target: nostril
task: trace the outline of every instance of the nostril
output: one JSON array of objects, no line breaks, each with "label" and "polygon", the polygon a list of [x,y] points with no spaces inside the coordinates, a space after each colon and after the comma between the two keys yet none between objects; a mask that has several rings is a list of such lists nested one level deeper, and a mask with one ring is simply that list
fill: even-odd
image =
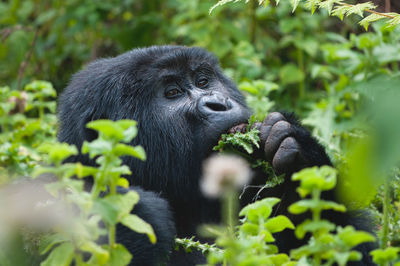
[{"label": "nostril", "polygon": [[220,112],[225,111],[229,110],[227,109],[229,108],[225,105],[220,103],[212,102],[206,102],[206,104],[205,105],[210,109],[214,111]]}]

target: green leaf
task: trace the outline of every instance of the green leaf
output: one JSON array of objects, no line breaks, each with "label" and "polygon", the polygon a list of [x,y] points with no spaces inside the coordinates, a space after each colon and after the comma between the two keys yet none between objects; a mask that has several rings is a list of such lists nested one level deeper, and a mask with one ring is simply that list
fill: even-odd
[{"label": "green leaf", "polygon": [[292,13],[294,13],[297,8],[298,4],[299,6],[300,0],[291,0],[292,9]]},{"label": "green leaf", "polygon": [[94,201],[92,212],[98,214],[102,217],[103,221],[110,225],[114,225],[117,224],[118,220],[118,216],[120,211],[117,205],[114,204],[114,201],[111,201],[109,196],[104,198],[99,198]]},{"label": "green leaf", "polygon": [[279,75],[280,79],[283,84],[293,84],[298,83],[303,81],[305,77],[304,73],[295,65],[291,63],[289,63],[280,69]]},{"label": "green leaf", "polygon": [[377,249],[370,252],[371,256],[372,254],[373,260],[374,262],[380,265],[384,265],[390,262],[394,262],[394,259],[395,261],[397,257],[399,252],[400,252],[400,248],[398,247],[389,247],[385,249]]},{"label": "green leaf", "polygon": [[110,257],[109,251],[105,249],[94,242],[90,241],[86,241],[80,245],[79,248],[83,251],[89,252],[90,253],[95,257],[96,261],[97,264],[101,265],[105,265],[108,261]]},{"label": "green leaf", "polygon": [[259,231],[259,226],[255,224],[249,223],[244,223],[244,224],[240,226],[240,230],[249,235],[253,235],[254,236],[258,235]]},{"label": "green leaf", "polygon": [[87,154],[88,153],[90,154],[90,158],[93,158],[99,155],[101,155],[110,152],[112,149],[112,143],[111,143],[108,141],[101,139],[97,139],[91,142],[84,141],[84,142],[81,149],[83,154]]},{"label": "green leaf", "polygon": [[329,235],[327,233],[334,230],[335,228],[335,224],[328,222],[330,221],[323,220],[317,221],[313,221],[308,219],[301,223],[302,224],[296,226],[295,233],[296,237],[299,239],[303,239],[306,233],[311,233],[316,234],[322,232],[327,235]]},{"label": "green leaf", "polygon": [[45,254],[57,244],[67,241],[68,239],[64,236],[60,234],[54,233],[56,234],[46,235],[40,238],[39,247],[39,251],[40,255],[44,255]]},{"label": "green leaf", "polygon": [[219,1],[214,5],[210,8],[209,13],[210,14],[212,13],[214,9],[218,7],[234,1],[236,2],[239,0],[221,0]]},{"label": "green leaf", "polygon": [[311,13],[314,14],[316,9],[318,6],[318,4],[322,1],[320,0],[307,0],[305,7],[311,9]]},{"label": "green leaf", "polygon": [[282,215],[278,215],[278,216],[268,219],[264,226],[272,233],[280,232],[287,228],[292,229],[294,229],[295,228],[293,224],[287,217]]},{"label": "green leaf", "polygon": [[331,14],[334,4],[338,4],[342,3],[342,0],[324,0],[326,1],[322,1],[319,3],[319,7],[322,8],[327,9],[329,15],[331,15]]},{"label": "green leaf", "polygon": [[52,250],[52,251],[46,259],[45,261],[41,262],[40,266],[55,266],[53,265],[62,266],[69,266],[71,263],[74,256],[74,247],[72,243],[68,242],[61,244]]},{"label": "green leaf", "polygon": [[112,266],[125,266],[129,264],[131,262],[132,256],[129,252],[124,246],[120,244],[116,244],[111,250],[110,257],[109,265]]},{"label": "green leaf", "polygon": [[379,14],[372,14],[367,16],[359,22],[360,25],[364,27],[367,32],[370,23],[386,18],[386,17]]},{"label": "green leaf", "polygon": [[336,6],[332,13],[333,16],[337,16],[338,17],[342,20],[343,20],[345,16],[350,8],[351,7],[345,6]]},{"label": "green leaf", "polygon": [[372,235],[369,233],[361,231],[357,231],[351,226],[347,226],[344,228],[338,228],[338,235],[341,240],[349,247],[354,247],[362,243],[369,242],[375,242],[376,238]]},{"label": "green leaf", "polygon": [[86,125],[88,129],[89,128],[97,131],[102,135],[103,135],[108,139],[118,141],[126,139],[126,138],[134,135],[133,132],[129,134],[129,133],[124,135],[124,131],[128,129],[130,127],[132,127],[136,125],[136,121],[126,120],[113,121],[109,120],[96,120],[90,122]]},{"label": "green leaf", "polygon": [[266,198],[261,200],[260,200],[250,204],[245,207],[240,211],[239,216],[245,216],[251,221],[257,223],[258,221],[258,217],[261,217],[265,219],[269,217],[272,211],[273,206],[281,200],[277,198]]},{"label": "green leaf", "polygon": [[347,12],[347,16],[351,15],[352,14],[356,14],[362,17],[364,16],[363,14],[366,9],[370,9],[368,10],[375,9],[376,7],[376,6],[370,2],[366,2],[364,3],[356,4],[349,8],[349,9]]},{"label": "green leaf", "polygon": [[39,151],[43,153],[47,153],[49,156],[50,161],[54,163],[59,163],[71,156],[74,155],[78,154],[78,150],[77,149],[74,145],[70,145],[66,143],[47,143],[40,145],[38,148]]},{"label": "green leaf", "polygon": [[121,156],[126,155],[132,156],[138,158],[143,161],[146,160],[146,155],[144,149],[140,146],[132,147],[132,146],[120,143],[116,145],[115,145],[113,149],[113,153],[117,156]]},{"label": "green leaf", "polygon": [[333,210],[342,212],[346,211],[346,207],[344,205],[331,201],[317,200],[309,199],[305,199],[294,203],[290,205],[288,209],[290,213],[296,214],[300,214],[305,212],[308,210]]},{"label": "green leaf", "polygon": [[106,197],[108,201],[117,207],[121,216],[128,215],[132,210],[139,200],[139,194],[134,191],[130,190],[127,192],[128,193],[109,196]]},{"label": "green leaf", "polygon": [[117,181],[117,186],[123,187],[124,188],[128,188],[129,186],[129,181],[125,178],[119,178]]},{"label": "green leaf", "polygon": [[132,214],[125,216],[121,219],[121,223],[135,232],[147,234],[151,243],[153,244],[156,243],[156,236],[151,225],[146,222],[137,216]]},{"label": "green leaf", "polygon": [[392,15],[395,17],[393,18],[389,21],[389,25],[392,27],[393,27],[400,24],[400,14],[393,13]]},{"label": "green leaf", "polygon": [[94,167],[89,166],[85,166],[80,163],[76,163],[75,166],[75,173],[78,178],[82,178],[90,176],[95,176],[95,175],[98,171],[98,169]]}]

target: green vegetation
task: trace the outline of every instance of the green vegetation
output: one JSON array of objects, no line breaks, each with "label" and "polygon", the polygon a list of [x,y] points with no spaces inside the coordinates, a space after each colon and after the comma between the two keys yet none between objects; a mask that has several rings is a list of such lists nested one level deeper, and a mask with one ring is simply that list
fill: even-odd
[{"label": "green vegetation", "polygon": [[[332,209],[343,211],[363,207],[371,211],[378,226],[377,235],[381,247],[370,254],[378,265],[400,265],[400,118],[400,70],[400,18],[398,12],[374,12],[374,4],[335,0],[275,1],[276,5],[268,1],[158,0],[135,1],[131,0],[114,0],[101,2],[69,0],[11,0],[0,3],[0,184],[7,184],[22,176],[34,176],[50,172],[58,179],[46,187],[48,192],[66,204],[61,210],[80,215],[71,215],[68,226],[52,228],[51,232],[40,232],[40,246],[35,236],[22,242],[32,242],[32,247],[17,246],[17,252],[39,254],[46,265],[127,265],[131,255],[123,246],[115,242],[115,229],[118,222],[140,233],[147,234],[152,243],[156,241],[152,228],[145,221],[129,213],[140,197],[134,191],[118,195],[116,187],[128,187],[129,183],[123,176],[131,171],[121,163],[120,156],[133,156],[143,160],[145,156],[143,149],[126,145],[137,133],[135,121],[114,122],[102,120],[89,123],[88,127],[99,132],[99,138],[83,145],[82,152],[96,159],[99,166],[95,168],[76,164],[60,164],[66,157],[77,153],[77,148],[56,142],[56,92],[62,91],[72,74],[94,58],[115,55],[136,47],[158,44],[177,44],[204,47],[217,55],[225,72],[235,80],[259,122],[269,112],[278,108],[294,111],[327,149],[338,170],[326,167],[306,169],[294,175],[292,179],[300,181],[298,191],[302,199],[291,206],[289,211],[295,215],[308,211],[313,215],[295,228],[287,216],[271,216],[271,210],[280,199],[267,198],[246,206],[236,217],[233,203],[235,195],[230,192],[224,197],[229,215],[221,226],[206,226],[203,230],[216,239],[216,246],[187,239],[177,239],[177,245],[189,251],[197,248],[207,254],[209,264],[222,263],[226,265],[295,265],[300,262],[306,265],[345,265],[348,261],[360,259],[360,254],[350,249],[357,244],[374,240],[371,235],[348,227],[342,228],[320,218],[321,211]],[[257,142],[257,129],[244,133],[225,135],[216,150],[238,149],[241,154],[251,153]],[[292,228],[299,239],[307,233],[312,236],[306,244],[288,254],[280,253],[274,244],[273,233]],[[344,205],[320,200],[320,192],[332,189],[336,184]],[[0,265],[21,265],[14,258],[0,250]],[[83,178],[93,175],[94,185],[85,191]],[[250,162],[272,174],[265,161]],[[279,177],[273,177],[268,186],[279,183]],[[97,241],[100,237],[108,239],[102,245]],[[88,254],[89,260],[84,262],[83,253]]]}]

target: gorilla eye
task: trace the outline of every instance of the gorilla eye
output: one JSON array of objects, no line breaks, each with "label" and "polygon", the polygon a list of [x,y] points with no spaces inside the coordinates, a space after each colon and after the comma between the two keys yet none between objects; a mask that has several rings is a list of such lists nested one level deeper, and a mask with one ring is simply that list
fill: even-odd
[{"label": "gorilla eye", "polygon": [[176,88],[172,88],[170,89],[165,92],[165,96],[168,98],[174,98],[180,95],[181,93],[182,92],[178,89]]},{"label": "gorilla eye", "polygon": [[208,79],[204,77],[202,77],[198,79],[197,82],[196,86],[200,88],[205,87],[208,83]]}]

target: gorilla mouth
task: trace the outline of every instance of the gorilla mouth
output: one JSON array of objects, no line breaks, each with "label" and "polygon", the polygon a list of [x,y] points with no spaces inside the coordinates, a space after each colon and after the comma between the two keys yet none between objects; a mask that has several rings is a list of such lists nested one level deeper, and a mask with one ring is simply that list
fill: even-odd
[{"label": "gorilla mouth", "polygon": [[216,129],[216,127],[213,131],[215,132],[209,132],[213,135],[208,138],[208,139],[212,140],[210,144],[209,145],[205,145],[209,151],[208,155],[212,154],[214,152],[213,147],[215,147],[221,139],[222,135],[225,134],[235,133],[239,132],[241,133],[245,133],[247,128],[248,123],[248,119],[247,118],[244,118],[234,121],[227,126]]}]

